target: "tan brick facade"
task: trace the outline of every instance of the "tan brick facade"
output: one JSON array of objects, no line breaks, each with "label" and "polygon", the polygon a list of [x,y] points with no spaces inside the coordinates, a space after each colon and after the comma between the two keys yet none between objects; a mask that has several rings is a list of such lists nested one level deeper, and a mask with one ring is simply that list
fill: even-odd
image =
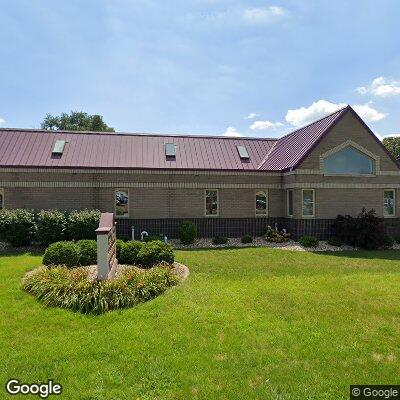
[{"label": "tan brick facade", "polygon": [[[4,189],[5,208],[27,208],[37,210],[55,208],[66,210],[89,208],[97,208],[103,211],[114,211],[114,193],[117,188],[129,190],[129,218],[138,219],[204,218],[204,189],[209,188],[219,189],[219,216],[209,218],[255,218],[255,193],[257,189],[266,190],[268,194],[268,218],[287,218],[287,190],[292,188],[294,197],[292,219],[302,219],[302,188],[310,188],[315,190],[315,219],[333,219],[339,214],[348,214],[357,215],[363,206],[369,209],[374,208],[379,216],[383,216],[383,189],[396,189],[396,219],[400,212],[400,173],[398,168],[365,128],[352,114],[347,113],[301,164],[297,170],[287,173],[274,172],[226,173],[219,171],[214,172],[166,171],[82,171],[64,172],[38,170],[30,172],[7,169],[0,170],[0,188]],[[379,159],[379,173],[369,176],[324,176],[321,167],[321,155],[350,139],[367,150]]]}]

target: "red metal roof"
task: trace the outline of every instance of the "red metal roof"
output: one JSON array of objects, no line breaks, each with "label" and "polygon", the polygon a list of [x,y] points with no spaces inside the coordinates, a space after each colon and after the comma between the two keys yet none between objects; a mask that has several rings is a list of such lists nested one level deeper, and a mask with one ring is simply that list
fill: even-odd
[{"label": "red metal roof", "polygon": [[[272,147],[277,139],[257,139],[193,136],[150,135],[109,133],[93,133],[8,129],[0,129],[0,167],[81,168],[134,169],[231,170],[255,170]],[[176,159],[166,159],[164,147],[165,143],[174,143],[176,147]],[[52,155],[52,150],[56,140],[63,140],[67,141],[62,155]],[[250,157],[249,160],[241,160],[236,145],[246,146]]]},{"label": "red metal roof", "polygon": [[345,107],[319,120],[297,130],[283,137],[277,142],[272,150],[258,168],[261,170],[268,171],[278,170],[276,171],[285,171],[296,167],[310,152],[339,120],[350,107]]},{"label": "red metal roof", "polygon": [[[383,148],[381,143],[349,105],[321,119],[295,131],[279,139],[231,138],[226,137],[136,134],[88,132],[76,132],[10,129],[6,128],[0,129],[0,167],[75,168],[120,169],[206,170],[237,171],[286,171],[297,167],[347,111],[351,111],[361,122]],[[52,154],[52,150],[57,139],[67,141],[62,155]],[[166,158],[164,147],[165,143],[173,143],[176,147],[176,158]],[[241,160],[236,146],[246,146],[250,158]]]}]

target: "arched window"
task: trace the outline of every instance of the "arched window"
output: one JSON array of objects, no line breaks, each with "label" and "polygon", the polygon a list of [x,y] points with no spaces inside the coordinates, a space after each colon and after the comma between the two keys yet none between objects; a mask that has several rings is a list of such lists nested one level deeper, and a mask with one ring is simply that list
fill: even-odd
[{"label": "arched window", "polygon": [[323,167],[324,173],[329,174],[373,174],[374,168],[374,162],[372,158],[364,154],[358,150],[351,146],[348,146],[323,159]]}]

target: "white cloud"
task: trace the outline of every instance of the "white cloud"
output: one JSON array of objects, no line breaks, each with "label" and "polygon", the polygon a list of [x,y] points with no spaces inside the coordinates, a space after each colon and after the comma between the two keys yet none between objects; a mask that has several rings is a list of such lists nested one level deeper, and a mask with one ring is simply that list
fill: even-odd
[{"label": "white cloud", "polygon": [[304,126],[329,114],[337,110],[346,106],[346,104],[342,103],[337,104],[324,100],[319,100],[308,107],[303,107],[296,109],[288,110],[285,118],[287,122],[296,127]]},{"label": "white cloud", "polygon": [[373,108],[367,103],[368,104],[360,105],[354,105],[352,106],[355,111],[360,115],[360,117],[367,121],[372,121],[372,122],[381,120],[386,117],[386,114],[379,112],[375,109]]},{"label": "white cloud", "polygon": [[275,19],[284,15],[286,11],[282,8],[277,6],[270,6],[268,7],[263,7],[249,8],[244,10],[243,15],[244,20],[249,23],[254,24],[262,24],[267,23]]},{"label": "white cloud", "polygon": [[[285,118],[287,122],[296,127],[300,127],[308,124],[334,112],[337,110],[346,106],[344,103],[334,103],[324,100],[320,100],[313,103],[308,107],[302,107],[297,109],[289,110],[288,111]],[[386,117],[386,114],[382,113],[371,107],[370,103],[352,106],[355,111],[367,122],[373,122],[378,121]]]},{"label": "white cloud", "polygon": [[251,124],[250,129],[255,130],[265,130],[271,128],[275,129],[284,125],[280,122],[278,122],[274,123],[267,120],[266,121],[256,120],[258,121],[254,121],[252,125]]},{"label": "white cloud", "polygon": [[258,116],[259,116],[259,114],[253,113],[249,113],[247,117],[245,118],[248,119],[252,119]]},{"label": "white cloud", "polygon": [[232,137],[239,137],[244,136],[241,133],[236,130],[236,128],[232,127],[228,127],[224,133],[223,132],[223,136]]},{"label": "white cloud", "polygon": [[1,118],[0,119],[0,125],[4,124],[5,120]]},{"label": "white cloud", "polygon": [[400,81],[390,80],[381,76],[373,80],[370,85],[358,87],[356,90],[358,93],[363,95],[369,93],[381,97],[386,97],[400,95]]}]

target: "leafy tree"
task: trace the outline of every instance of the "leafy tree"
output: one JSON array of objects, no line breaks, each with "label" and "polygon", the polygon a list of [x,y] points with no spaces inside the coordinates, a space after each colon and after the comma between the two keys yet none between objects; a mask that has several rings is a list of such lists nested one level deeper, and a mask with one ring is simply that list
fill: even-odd
[{"label": "leafy tree", "polygon": [[71,114],[63,113],[59,116],[54,116],[48,113],[41,124],[41,129],[52,130],[61,130],[84,131],[97,131],[114,132],[113,128],[108,126],[103,120],[103,117],[99,115],[90,115],[84,112],[71,111]]},{"label": "leafy tree", "polygon": [[395,158],[396,160],[400,161],[400,136],[396,137],[386,137],[381,141],[384,145]]}]

